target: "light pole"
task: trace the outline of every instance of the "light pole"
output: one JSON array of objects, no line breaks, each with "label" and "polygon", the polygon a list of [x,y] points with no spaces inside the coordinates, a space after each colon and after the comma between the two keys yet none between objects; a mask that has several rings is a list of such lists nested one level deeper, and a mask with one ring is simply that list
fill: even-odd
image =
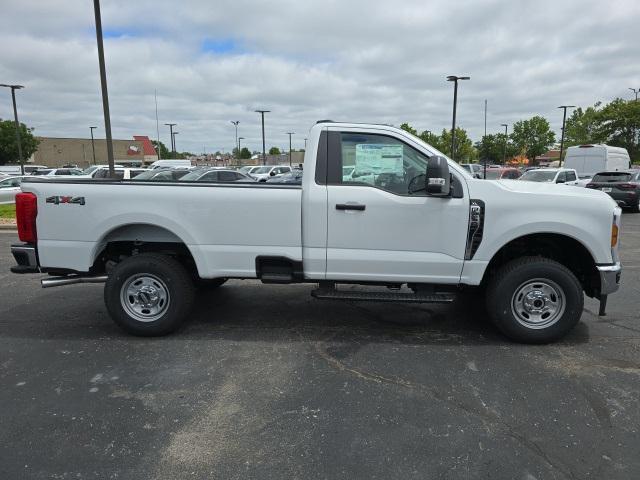
[{"label": "light pole", "polygon": [[114,160],[110,116],[106,72],[103,43],[102,29],[100,7],[99,0],[94,0],[94,8],[98,54],[102,94],[106,141],[107,145],[107,157],[109,168],[109,177],[115,178]]},{"label": "light pole", "polygon": [[172,139],[173,150],[177,155],[177,151],[175,137],[180,132],[172,132]]},{"label": "light pole", "polygon": [[508,124],[501,124],[505,129],[505,138],[504,142],[503,159],[503,166],[506,162],[506,157],[507,143],[508,135],[507,137],[508,128]]},{"label": "light pole", "polygon": [[637,89],[633,88],[628,88],[633,91],[635,95],[635,101],[639,100],[638,99],[638,93],[640,92],[640,88]]},{"label": "light pole", "polygon": [[559,166],[563,165],[562,164],[562,159],[565,129],[566,118],[567,108],[575,108],[575,106],[571,105],[565,105],[557,107],[563,109],[563,120],[561,134],[561,144],[559,162]]},{"label": "light pole", "polygon": [[11,89],[12,100],[14,113],[15,126],[16,132],[16,136],[18,151],[18,155],[21,168],[21,175],[24,175],[24,161],[22,153],[22,149],[20,133],[20,126],[18,118],[16,103],[15,94],[15,90],[25,88],[20,85],[16,85],[0,84],[0,87],[5,87]]},{"label": "light pole", "polygon": [[174,137],[173,132],[173,127],[177,125],[176,123],[165,123],[166,126],[169,126],[170,130],[170,135],[171,149],[172,153],[175,153]]},{"label": "light pole", "polygon": [[90,126],[91,138],[92,146],[93,162],[94,166],[96,163],[95,150],[94,139],[93,130],[98,128],[94,126]]},{"label": "light pole", "polygon": [[456,117],[457,100],[458,80],[468,80],[471,78],[467,76],[447,76],[447,81],[454,82],[454,92],[452,124],[452,134],[451,153],[451,157],[455,162],[455,139]]},{"label": "light pole", "polygon": [[292,162],[292,135],[296,133],[294,132],[286,132],[287,135],[289,135],[289,165],[291,168]]},{"label": "light pole", "polygon": [[307,140],[309,139],[305,138],[304,137],[305,147],[305,156],[306,154],[307,144]]},{"label": "light pole", "polygon": [[235,127],[235,139],[236,137],[235,147],[238,149],[236,153],[238,159],[239,157],[238,138],[238,124],[241,122],[237,121],[230,121]]},{"label": "light pole", "polygon": [[271,112],[268,110],[255,110],[256,113],[260,113],[261,114],[262,134],[262,153],[263,165],[267,164],[266,163],[265,141],[264,117],[264,114]]},{"label": "light pole", "polygon": [[245,139],[245,137],[238,137],[238,159],[240,160],[240,164],[242,164],[242,160],[240,155],[241,149],[241,140]]}]

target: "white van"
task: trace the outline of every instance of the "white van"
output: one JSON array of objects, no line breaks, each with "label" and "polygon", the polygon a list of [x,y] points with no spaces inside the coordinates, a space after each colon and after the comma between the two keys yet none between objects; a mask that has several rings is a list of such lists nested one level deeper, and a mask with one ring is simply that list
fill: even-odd
[{"label": "white van", "polygon": [[165,160],[158,160],[152,163],[149,167],[150,169],[154,169],[162,167],[186,167],[188,168],[192,166],[191,161],[186,159],[169,159]]},{"label": "white van", "polygon": [[628,170],[631,164],[629,154],[625,148],[615,147],[602,144],[588,144],[568,148],[563,167],[576,170],[580,179],[589,179],[598,172]]}]

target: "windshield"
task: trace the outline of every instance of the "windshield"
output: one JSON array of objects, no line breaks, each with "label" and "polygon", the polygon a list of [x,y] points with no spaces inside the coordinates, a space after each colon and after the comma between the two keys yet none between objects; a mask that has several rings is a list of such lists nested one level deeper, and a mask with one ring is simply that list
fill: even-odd
[{"label": "windshield", "polygon": [[159,174],[160,173],[156,170],[148,170],[140,173],[134,177],[137,180],[148,180],[153,178],[154,176]]},{"label": "windshield", "polygon": [[197,181],[201,176],[207,172],[207,170],[195,170],[188,173],[182,177],[181,176],[180,181]]},{"label": "windshield", "polygon": [[554,179],[557,173],[556,171],[532,170],[525,173],[519,180],[525,181],[540,182],[553,182]]},{"label": "windshield", "polygon": [[628,181],[632,179],[633,174],[624,172],[605,172],[596,174],[593,178],[591,182],[624,182]]},{"label": "windshield", "polygon": [[272,168],[273,167],[265,166],[263,167],[261,167],[256,170],[255,169],[252,173],[258,174],[262,174],[269,173]]},{"label": "windshield", "polygon": [[99,168],[101,167],[97,166],[93,165],[95,166],[91,166],[82,171],[82,174],[85,175],[89,175]]}]

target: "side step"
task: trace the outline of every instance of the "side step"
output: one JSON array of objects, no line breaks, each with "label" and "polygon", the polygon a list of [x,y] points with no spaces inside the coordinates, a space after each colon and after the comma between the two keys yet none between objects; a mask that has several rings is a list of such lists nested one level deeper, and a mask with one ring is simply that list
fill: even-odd
[{"label": "side step", "polygon": [[455,295],[450,293],[416,293],[394,292],[372,291],[349,291],[325,288],[319,288],[312,291],[311,295],[318,299],[344,300],[355,301],[394,302],[417,303],[451,303],[455,300]]}]

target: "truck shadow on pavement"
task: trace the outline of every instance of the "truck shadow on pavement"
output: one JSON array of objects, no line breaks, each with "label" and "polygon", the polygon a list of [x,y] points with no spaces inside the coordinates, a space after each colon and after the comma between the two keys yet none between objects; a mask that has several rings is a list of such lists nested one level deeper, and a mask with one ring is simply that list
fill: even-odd
[{"label": "truck shadow on pavement", "polygon": [[[483,309],[463,298],[450,305],[355,302],[313,299],[310,295],[313,285],[289,285],[283,286],[263,285],[254,281],[231,281],[216,290],[204,291],[198,296],[193,312],[180,330],[166,338],[175,340],[218,339],[242,342],[325,341],[343,344],[348,351],[348,344],[379,343],[392,343],[420,345],[516,345],[500,334],[485,316]],[[4,312],[0,325],[0,336],[46,339],[81,339],[96,340],[113,338],[149,341],[154,339],[137,339],[120,330],[110,319],[102,302],[102,287],[83,285],[48,291],[38,302],[30,302]],[[562,345],[586,343],[590,338],[588,325],[583,321],[562,341]]]}]

